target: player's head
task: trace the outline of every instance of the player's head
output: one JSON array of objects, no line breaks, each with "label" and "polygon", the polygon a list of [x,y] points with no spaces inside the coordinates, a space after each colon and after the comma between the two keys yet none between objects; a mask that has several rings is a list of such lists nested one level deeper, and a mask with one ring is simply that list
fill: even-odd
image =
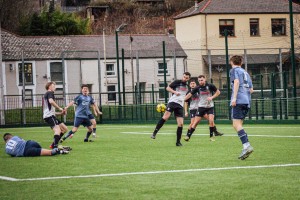
[{"label": "player's head", "polygon": [[230,60],[230,64],[233,66],[241,66],[243,62],[243,57],[238,55],[235,55],[231,57]]},{"label": "player's head", "polygon": [[190,79],[191,75],[189,72],[184,72],[182,80],[184,82],[186,82]]},{"label": "player's head", "polygon": [[81,87],[82,94],[84,95],[88,95],[89,91],[88,85],[85,84],[84,83]]},{"label": "player's head", "polygon": [[194,79],[190,79],[189,84],[190,88],[192,88],[192,89],[196,87],[197,85],[196,80]]},{"label": "player's head", "polygon": [[49,90],[54,92],[56,88],[56,83],[52,81],[50,82],[49,82],[45,85],[45,89],[48,91]]},{"label": "player's head", "polygon": [[203,75],[199,75],[198,77],[198,81],[200,86],[204,86],[206,83],[206,77]]},{"label": "player's head", "polygon": [[13,135],[9,133],[5,133],[3,136],[3,138],[5,142],[5,143],[10,139],[14,136]]}]

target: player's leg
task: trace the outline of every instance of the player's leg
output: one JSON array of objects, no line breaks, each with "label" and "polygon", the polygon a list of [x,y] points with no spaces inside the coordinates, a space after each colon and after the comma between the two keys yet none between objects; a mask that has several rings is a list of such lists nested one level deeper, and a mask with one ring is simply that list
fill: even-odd
[{"label": "player's leg", "polygon": [[[67,126],[63,123],[58,120],[59,122],[59,124],[58,124],[60,128],[60,134],[59,141],[63,136],[68,130]],[[54,141],[50,146],[51,149],[55,148],[54,147]]]},{"label": "player's leg", "polygon": [[163,116],[158,122],[154,130],[152,135],[151,136],[152,139],[155,139],[156,137],[156,135],[161,128],[164,124],[169,118],[174,110],[174,107],[173,109],[172,104],[168,104],[167,106],[167,110],[165,112]]},{"label": "player's leg", "polygon": [[72,129],[62,138],[60,140],[61,143],[65,140],[70,137],[71,138],[72,138],[76,131],[77,131],[83,120],[84,119],[76,117],[74,121],[74,125]]},{"label": "player's leg", "polygon": [[214,125],[214,114],[208,114],[209,129],[210,135],[210,141],[215,141],[214,134],[213,135]]},{"label": "player's leg", "polygon": [[177,129],[176,136],[177,134],[176,145],[177,146],[182,146],[181,141],[180,143],[181,139],[183,127],[183,123],[184,119],[183,117],[176,117],[177,125],[178,126]]},{"label": "player's leg", "polygon": [[243,105],[237,104],[236,106],[232,108],[232,118],[233,126],[237,133],[242,143],[243,147],[243,148],[242,152],[238,158],[242,160],[246,159],[253,151],[253,147],[250,144],[247,134],[243,128],[243,121],[246,116],[248,112],[248,105]]},{"label": "player's leg", "polygon": [[84,140],[84,142],[93,142],[93,140],[89,140],[90,135],[92,134],[93,128],[92,124],[91,124],[90,120],[86,120],[83,124],[85,126],[86,126],[88,131],[87,132],[86,136]]},{"label": "player's leg", "polygon": [[96,127],[97,123],[96,125],[96,119],[90,119],[90,120],[92,124],[92,135],[95,139],[96,137]]}]

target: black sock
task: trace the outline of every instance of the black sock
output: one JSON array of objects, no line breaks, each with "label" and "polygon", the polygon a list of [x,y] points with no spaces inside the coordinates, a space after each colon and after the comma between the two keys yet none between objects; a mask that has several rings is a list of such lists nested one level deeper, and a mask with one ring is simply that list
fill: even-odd
[{"label": "black sock", "polygon": [[58,149],[56,148],[54,149],[52,149],[51,154],[51,155],[55,155],[60,153]]},{"label": "black sock", "polygon": [[178,127],[177,130],[177,143],[180,143],[182,133],[183,127]]},{"label": "black sock", "polygon": [[86,138],[88,141],[88,139],[92,133],[93,132],[87,132],[85,140]]},{"label": "black sock", "polygon": [[193,133],[195,130],[196,129],[192,128],[191,127],[189,135],[187,136],[191,137]]},{"label": "black sock", "polygon": [[58,135],[54,135],[54,139],[53,148],[56,148],[58,145],[59,139],[60,141],[60,136]]},{"label": "black sock", "polygon": [[62,138],[64,134],[65,133],[60,133],[60,138]]},{"label": "black sock", "polygon": [[63,140],[68,139],[66,138],[70,137],[70,135],[74,134],[74,131],[73,133],[71,129],[65,137],[63,137]]},{"label": "black sock", "polygon": [[213,137],[214,127],[209,127],[210,135],[210,137]]},{"label": "black sock", "polygon": [[93,128],[93,133],[96,133],[96,128]]},{"label": "black sock", "polygon": [[190,130],[191,129],[188,129],[186,135],[187,136],[189,136]]},{"label": "black sock", "polygon": [[153,133],[153,135],[156,135],[157,133],[163,125],[164,125],[165,121],[162,117],[158,122],[155,129]]}]

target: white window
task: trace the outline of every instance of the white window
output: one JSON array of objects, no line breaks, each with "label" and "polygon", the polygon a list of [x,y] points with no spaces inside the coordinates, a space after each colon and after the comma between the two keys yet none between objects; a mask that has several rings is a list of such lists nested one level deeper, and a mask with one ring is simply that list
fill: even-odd
[{"label": "white window", "polygon": [[[162,62],[163,63],[158,63],[158,75],[164,75],[164,63]],[[168,76],[168,66],[166,62],[166,73]]]},{"label": "white window", "polygon": [[108,85],[107,87],[108,97],[108,101],[116,101],[116,85]]},{"label": "white window", "polygon": [[250,21],[250,36],[259,36],[259,19],[255,18],[251,18]]},{"label": "white window", "polygon": [[51,62],[50,65],[50,75],[51,81],[57,82],[55,83],[57,84],[62,84],[63,82],[63,75],[62,62]]},{"label": "white window", "polygon": [[106,64],[106,75],[109,76],[115,76],[116,74],[116,72],[114,64]]},{"label": "white window", "polygon": [[165,97],[165,93],[166,87],[164,83],[159,83],[159,99],[164,99]]},{"label": "white window", "polygon": [[[28,85],[33,85],[33,67],[32,63],[24,63],[24,72],[25,84]],[[22,67],[22,63],[20,63],[18,64],[19,80],[19,85],[22,85],[23,83],[23,78]]]}]

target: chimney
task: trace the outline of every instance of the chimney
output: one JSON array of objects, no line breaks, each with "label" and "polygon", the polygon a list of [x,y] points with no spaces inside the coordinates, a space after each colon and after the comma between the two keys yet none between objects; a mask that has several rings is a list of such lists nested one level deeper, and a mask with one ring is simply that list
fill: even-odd
[{"label": "chimney", "polygon": [[195,9],[198,9],[199,7],[198,2],[199,1],[195,0]]}]

